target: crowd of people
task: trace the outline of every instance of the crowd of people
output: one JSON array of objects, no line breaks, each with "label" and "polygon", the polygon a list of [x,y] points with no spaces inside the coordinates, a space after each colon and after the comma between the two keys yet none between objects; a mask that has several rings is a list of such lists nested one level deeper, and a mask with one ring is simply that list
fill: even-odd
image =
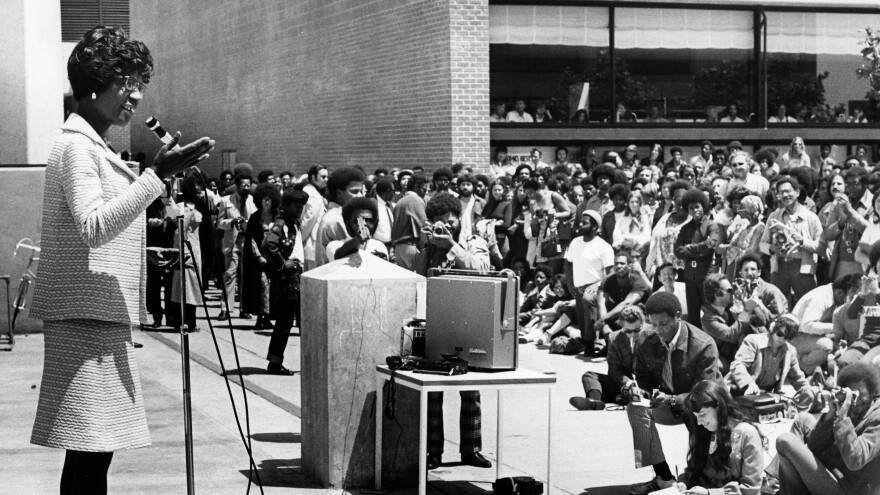
[{"label": "crowd of people", "polygon": [[[640,123],[657,124],[681,122],[685,123],[730,124],[755,124],[758,118],[755,113],[744,113],[740,102],[732,102],[722,105],[710,105],[701,110],[672,110],[658,104],[648,104],[644,110],[639,112],[632,111],[623,103],[618,103],[612,118],[607,111],[596,111],[592,117],[585,108],[578,109],[569,116],[564,111],[552,110],[546,101],[538,100],[527,106],[526,99],[516,98],[510,105],[508,101],[497,100],[492,106],[490,114],[490,122],[497,123],[584,123],[593,122]],[[843,104],[833,107],[829,104],[797,105],[791,114],[784,103],[778,103],[769,110],[767,124],[811,123],[866,124],[870,122],[862,109],[856,106],[848,115]]]},{"label": "crowd of people", "polygon": [[[312,168],[301,178],[264,170],[255,176],[246,164],[201,184],[192,175],[184,178],[180,202],[156,217],[150,228],[167,228],[171,217],[185,210],[185,226],[200,244],[204,279],[216,279],[231,309],[238,299],[241,317],[257,316],[256,328],[274,326],[268,372],[282,374],[286,338],[298,312],[298,274],[361,250],[426,276],[430,267],[513,271],[520,277],[520,342],[548,346],[550,352],[608,358],[608,376],[589,372],[583,377],[585,395],[569,401],[578,410],[603,410],[609,402],[624,404],[633,430],[636,467],[652,465],[657,476],[631,493],[646,493],[675,484],[654,424],[685,424],[692,435],[689,469],[679,483],[712,489],[736,482],[744,491],[766,484],[757,431],[732,408],[732,396],[808,391],[815,382],[847,376],[868,390],[847,400],[852,438],[864,439],[860,468],[851,463],[834,484],[866,483],[863,472],[880,454],[870,438],[880,432],[874,376],[880,367],[880,312],[876,306],[880,262],[880,171],[869,162],[867,146],[838,164],[830,156],[830,146],[822,146],[820,156],[810,157],[798,136],[783,153],[769,147],[749,154],[736,140],[721,148],[704,141],[697,156],[685,158],[680,147],[671,147],[668,162],[662,145],[652,145],[649,157],[639,158],[636,145],[600,152],[593,146],[577,161],[559,146],[552,163],[543,162],[541,150],[533,149],[528,163],[511,164],[502,145],[482,174],[463,164],[435,170],[410,169]],[[480,454],[480,393],[462,392],[462,460],[465,464],[486,467],[492,464]],[[428,467],[439,467],[442,456],[442,393],[430,396]],[[805,459],[802,451],[772,472],[784,491],[810,478],[793,474]],[[798,438],[808,444],[813,423]],[[840,445],[842,458],[854,454]],[[213,220],[200,220],[199,210]]]}]

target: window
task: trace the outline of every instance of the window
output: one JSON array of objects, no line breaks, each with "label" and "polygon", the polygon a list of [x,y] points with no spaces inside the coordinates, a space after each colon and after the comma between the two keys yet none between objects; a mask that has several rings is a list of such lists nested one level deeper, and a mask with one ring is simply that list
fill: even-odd
[{"label": "window", "polygon": [[643,8],[620,8],[615,10],[615,55],[617,62],[618,87],[617,102],[621,121],[634,121],[652,123],[677,122],[738,123],[748,122],[753,93],[753,57],[754,41],[753,14],[748,11],[737,11]]},{"label": "window", "polygon": [[861,50],[864,46],[865,28],[880,26],[880,15],[846,13],[768,12],[767,23],[768,122],[772,124],[783,123],[846,123],[861,124],[880,121],[880,110],[876,100],[868,98],[867,84],[856,77],[855,70],[861,62]]},{"label": "window", "polygon": [[490,95],[492,104],[493,122],[506,119],[505,114],[516,110],[517,101],[522,100],[525,105],[524,111],[535,121],[571,122],[577,119],[583,122],[608,120],[611,110],[609,32],[609,12],[607,8],[546,6],[490,5]]},{"label": "window", "polygon": [[130,25],[129,18],[129,0],[61,0],[62,42],[78,42],[86,32],[98,25],[107,25],[121,28],[128,33]]}]

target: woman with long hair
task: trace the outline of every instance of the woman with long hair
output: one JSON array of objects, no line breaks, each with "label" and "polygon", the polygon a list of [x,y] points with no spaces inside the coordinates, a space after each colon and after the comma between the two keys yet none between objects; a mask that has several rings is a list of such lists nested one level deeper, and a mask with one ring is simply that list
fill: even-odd
[{"label": "woman with long hair", "polygon": [[270,304],[270,281],[265,271],[268,262],[262,251],[262,244],[266,234],[275,222],[281,202],[281,193],[275,185],[270,183],[263,183],[258,185],[253,195],[254,202],[259,209],[249,217],[245,232],[242,265],[242,284],[241,305],[244,312],[258,315],[253,329],[257,330],[274,328],[270,318],[271,311]]},{"label": "woman with long hair", "polygon": [[651,147],[649,154],[647,157],[641,159],[641,166],[654,166],[658,167],[662,169],[665,162],[665,154],[663,146],[658,143],[654,143]]},{"label": "woman with long hair", "polygon": [[505,266],[509,268],[513,259],[520,258],[526,260],[530,265],[534,265],[536,245],[535,237],[532,232],[532,213],[529,207],[530,201],[524,190],[523,183],[516,185],[513,199],[511,203],[509,224],[507,235],[509,249],[505,259]]},{"label": "woman with long hair", "polygon": [[635,258],[640,258],[641,254],[645,252],[645,247],[649,244],[651,235],[651,216],[643,210],[644,203],[641,191],[632,191],[628,196],[623,217],[615,223],[612,239],[612,247],[617,251],[622,249],[628,251]]},{"label": "woman with long hair", "polygon": [[782,157],[782,168],[811,167],[811,160],[805,149],[805,144],[802,137],[798,136],[792,139],[789,149]]},{"label": "woman with long hair", "polygon": [[30,316],[43,320],[45,356],[42,380],[31,442],[37,445],[67,450],[60,485],[60,494],[107,494],[107,473],[115,450],[145,447],[151,443],[132,339],[132,328],[140,324],[145,286],[145,209],[166,190],[163,181],[206,158],[215,143],[206,137],[179,148],[180,134],[176,133],[138,177],[108,146],[105,140],[112,126],[126,127],[143,99],[153,72],[153,58],[145,44],[128,37],[120,28],[97,27],[86,32],[73,49],[66,66],[77,109],[66,120],[49,156],[45,173],[42,221],[42,249]]},{"label": "woman with long hair", "polygon": [[[755,427],[749,423],[735,407],[734,402],[726,386],[720,381],[704,380],[697,383],[685,399],[685,406],[692,422],[686,468],[679,480],[679,491],[689,494],[706,495],[713,493],[758,493],[762,484],[764,465],[764,454],[761,435]],[[722,491],[709,491],[718,489]]]},{"label": "woman with long hair", "polygon": [[507,187],[503,181],[499,180],[495,180],[489,187],[488,198],[483,209],[483,215],[485,219],[494,221],[494,226],[495,236],[502,256],[505,256],[510,249],[506,241],[508,229],[512,220],[510,211],[512,207],[511,202],[506,199]]}]

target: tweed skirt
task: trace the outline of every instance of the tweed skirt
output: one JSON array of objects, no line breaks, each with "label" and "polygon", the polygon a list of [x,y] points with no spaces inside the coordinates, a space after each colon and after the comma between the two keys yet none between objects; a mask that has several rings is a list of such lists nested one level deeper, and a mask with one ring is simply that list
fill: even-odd
[{"label": "tweed skirt", "polygon": [[130,324],[90,320],[44,321],[44,342],[45,348],[44,367],[37,411],[31,443],[48,447],[91,452],[106,452],[148,446],[150,442],[138,370],[134,356]]}]

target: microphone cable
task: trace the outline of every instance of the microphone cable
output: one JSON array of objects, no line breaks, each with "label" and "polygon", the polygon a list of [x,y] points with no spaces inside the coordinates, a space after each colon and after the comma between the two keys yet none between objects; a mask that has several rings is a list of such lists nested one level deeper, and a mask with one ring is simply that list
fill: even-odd
[{"label": "microphone cable", "polygon": [[[224,307],[227,313],[229,329],[234,356],[234,360],[238,370],[239,384],[242,390],[245,418],[245,429],[243,430],[237,408],[229,381],[227,372],[208,310],[204,285],[201,278],[200,267],[194,255],[190,240],[185,240],[186,247],[193,261],[194,270],[202,299],[202,306],[212,338],[220,367],[229,398],[239,435],[247,452],[249,462],[247,494],[249,494],[255,476],[261,495],[264,495],[262,482],[253,456],[249,414],[248,393],[244,383],[235,335],[232,327],[228,301],[225,291],[221,289]],[[207,184],[201,171],[196,167],[192,167],[199,178],[205,195],[205,203],[207,207]],[[180,304],[187,304],[183,300]],[[180,275],[185,277],[185,272]],[[210,216],[209,221],[214,220]]]}]

